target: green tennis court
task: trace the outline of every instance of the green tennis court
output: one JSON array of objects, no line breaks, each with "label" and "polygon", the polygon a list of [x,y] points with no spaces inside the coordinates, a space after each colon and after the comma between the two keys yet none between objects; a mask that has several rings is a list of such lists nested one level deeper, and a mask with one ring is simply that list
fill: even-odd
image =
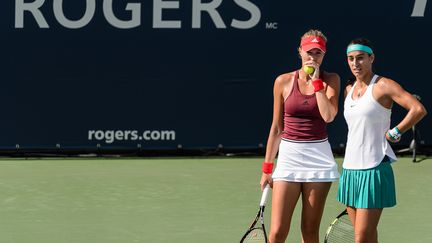
[{"label": "green tennis court", "polygon": [[[222,157],[207,158],[113,159],[105,158],[85,159],[0,159],[0,243],[131,243],[136,242],[175,243],[191,243],[196,242],[223,243],[238,242],[244,232],[255,215],[260,195],[258,184],[262,158],[226,158]],[[426,159],[419,163],[412,163],[410,158],[402,158],[393,166],[396,176],[398,205],[394,208],[384,210],[380,226],[380,242],[403,243],[432,242],[431,220],[432,214],[432,159]],[[329,195],[321,227],[322,240],[328,225],[343,207],[335,199],[337,184],[334,184]],[[300,242],[299,225],[299,212],[297,209],[288,242]],[[271,207],[266,209],[268,222]]]}]

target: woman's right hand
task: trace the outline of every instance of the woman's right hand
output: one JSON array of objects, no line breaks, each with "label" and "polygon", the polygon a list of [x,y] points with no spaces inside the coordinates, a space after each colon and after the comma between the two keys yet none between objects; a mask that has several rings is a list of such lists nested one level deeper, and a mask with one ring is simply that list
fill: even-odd
[{"label": "woman's right hand", "polygon": [[266,185],[269,184],[272,189],[273,185],[273,182],[271,174],[262,173],[261,181],[260,182],[261,190],[263,191]]},{"label": "woman's right hand", "polygon": [[306,66],[310,66],[314,68],[315,69],[313,73],[309,75],[312,80],[319,79],[320,75],[320,65],[314,61],[308,61],[303,64]]}]

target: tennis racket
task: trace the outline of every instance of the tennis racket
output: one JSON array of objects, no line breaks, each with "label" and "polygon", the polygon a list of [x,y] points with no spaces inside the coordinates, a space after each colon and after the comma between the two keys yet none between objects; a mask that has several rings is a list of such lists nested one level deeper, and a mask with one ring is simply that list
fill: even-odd
[{"label": "tennis racket", "polygon": [[352,224],[348,215],[347,210],[344,210],[343,212],[339,214],[336,218],[330,225],[327,230],[324,241],[324,243],[349,243],[354,242],[354,228]]},{"label": "tennis racket", "polygon": [[[267,243],[268,241],[266,232],[264,224],[264,212],[265,206],[267,199],[268,194],[270,190],[270,186],[268,184],[263,191],[261,198],[260,205],[258,212],[254,220],[247,231],[246,231],[245,235],[241,238],[240,243]],[[257,225],[258,221],[261,223]]]}]

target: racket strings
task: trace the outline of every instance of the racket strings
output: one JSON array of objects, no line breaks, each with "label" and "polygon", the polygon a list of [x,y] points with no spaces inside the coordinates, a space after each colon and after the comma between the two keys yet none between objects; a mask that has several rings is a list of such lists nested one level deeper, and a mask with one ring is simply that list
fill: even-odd
[{"label": "racket strings", "polygon": [[350,220],[348,216],[344,215],[345,216],[340,217],[332,226],[327,236],[327,241],[325,242],[334,243],[347,243],[354,242],[354,229]]},{"label": "racket strings", "polygon": [[264,230],[261,228],[255,228],[249,232],[246,236],[242,242],[243,243],[266,243]]}]

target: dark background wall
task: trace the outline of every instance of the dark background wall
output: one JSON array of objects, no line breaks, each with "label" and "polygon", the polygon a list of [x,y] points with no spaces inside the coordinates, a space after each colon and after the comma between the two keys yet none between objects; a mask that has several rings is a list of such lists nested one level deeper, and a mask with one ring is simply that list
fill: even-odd
[{"label": "dark background wall", "polygon": [[[250,0],[193,1],[73,0],[39,0],[35,1],[13,0],[0,2],[0,52],[2,58],[0,100],[2,115],[0,122],[0,149],[29,148],[93,148],[98,145],[110,149],[142,147],[148,149],[175,149],[179,144],[188,149],[216,148],[219,144],[232,149],[255,148],[265,144],[272,116],[272,89],[274,80],[279,74],[297,69],[302,65],[296,53],[301,35],[312,27],[322,30],[328,37],[328,49],[322,69],[339,73],[343,85],[350,75],[346,59],[345,49],[350,40],[357,37],[366,37],[374,43],[376,56],[375,67],[377,74],[397,80],[405,89],[422,97],[422,102],[430,112],[432,83],[429,73],[431,63],[432,49],[429,44],[431,39],[432,13],[428,1],[317,1]],[[342,98],[338,118],[328,126],[332,147],[338,148],[345,143],[347,129],[342,114]],[[126,22],[132,18],[131,12],[125,9],[128,4],[141,10],[138,25],[132,28],[115,26],[108,21],[103,6],[112,6],[114,16]],[[81,20],[88,6],[95,6],[94,13],[87,24],[78,28],[67,25],[58,16],[60,12],[71,22]],[[431,116],[429,115],[418,125],[424,145],[432,145]],[[46,26],[31,11],[20,11],[18,6],[28,6],[32,3],[41,5],[38,11],[45,20]],[[197,10],[201,2],[218,5],[212,16],[205,11],[200,14]],[[166,28],[153,19],[157,19],[160,12],[162,21],[181,21],[180,26]],[[392,116],[394,126],[406,112],[401,107],[395,106]],[[233,20],[243,21],[243,29],[231,25]],[[193,20],[197,21],[196,16],[201,16],[200,27],[193,27]],[[406,135],[401,146],[407,145],[412,137]]]}]

